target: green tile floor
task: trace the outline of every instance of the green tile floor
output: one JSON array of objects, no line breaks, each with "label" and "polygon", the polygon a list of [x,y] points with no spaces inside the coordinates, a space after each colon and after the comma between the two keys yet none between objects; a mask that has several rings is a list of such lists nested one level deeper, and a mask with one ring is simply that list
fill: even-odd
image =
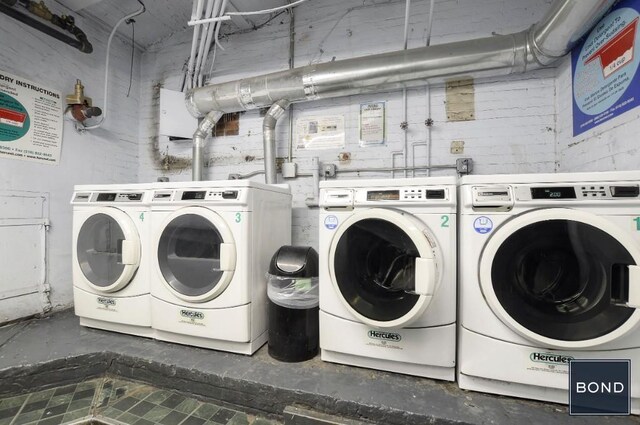
[{"label": "green tile floor", "polygon": [[202,401],[173,391],[157,388],[141,383],[106,377],[8,398],[0,399],[0,425],[48,425],[88,423],[88,419],[93,418],[109,424],[122,424],[149,425],[153,424],[172,425],[200,425],[204,424],[243,425],[278,425],[278,421],[257,417],[250,414],[222,406],[214,401]]}]

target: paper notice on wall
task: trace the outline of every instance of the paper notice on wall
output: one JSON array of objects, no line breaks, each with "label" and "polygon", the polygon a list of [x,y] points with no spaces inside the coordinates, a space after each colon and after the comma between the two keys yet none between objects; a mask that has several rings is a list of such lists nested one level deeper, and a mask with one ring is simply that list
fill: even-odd
[{"label": "paper notice on wall", "polygon": [[380,145],[385,143],[385,102],[378,102],[374,103],[360,104],[360,146],[365,147],[375,145]]},{"label": "paper notice on wall", "polygon": [[345,135],[344,116],[340,115],[338,116],[308,117],[300,118],[296,120],[296,143],[297,149],[326,149],[343,148],[345,145]]},{"label": "paper notice on wall", "polygon": [[37,83],[0,71],[0,157],[18,159],[53,164],[57,164],[60,157],[63,127],[63,104],[64,100],[58,91],[44,87]]}]

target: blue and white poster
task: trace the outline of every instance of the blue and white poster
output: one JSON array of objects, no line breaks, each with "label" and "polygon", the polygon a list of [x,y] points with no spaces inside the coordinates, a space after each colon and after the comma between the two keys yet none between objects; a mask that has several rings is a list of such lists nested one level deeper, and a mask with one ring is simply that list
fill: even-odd
[{"label": "blue and white poster", "polygon": [[623,0],[615,6],[613,10],[599,22],[583,42],[578,44],[572,51],[573,115],[573,135],[576,136],[638,106],[640,102],[640,77],[638,70],[640,59],[640,52],[636,49],[640,44],[640,32],[638,26],[640,15],[640,0]]}]

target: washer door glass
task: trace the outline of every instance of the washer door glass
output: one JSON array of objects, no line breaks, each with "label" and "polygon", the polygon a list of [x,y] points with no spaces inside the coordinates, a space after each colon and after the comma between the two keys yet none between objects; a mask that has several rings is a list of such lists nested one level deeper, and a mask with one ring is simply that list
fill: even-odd
[{"label": "washer door glass", "polygon": [[161,272],[166,282],[178,293],[187,296],[199,296],[211,292],[219,283],[224,273],[220,268],[220,259],[222,238],[220,233],[214,224],[199,214],[185,214],[177,217],[169,222],[164,229],[160,238],[158,248],[158,260]]},{"label": "washer door glass", "polygon": [[125,266],[122,262],[122,245],[125,238],[123,230],[114,218],[106,214],[100,213],[91,216],[84,222],[78,234],[77,243],[77,257],[81,270],[89,282],[98,287],[108,287],[114,284],[124,272]]},{"label": "washer door glass", "polygon": [[336,283],[343,297],[354,310],[363,316],[376,321],[392,321],[405,316],[417,303],[421,296],[407,292],[415,289],[415,270],[416,258],[421,256],[411,238],[401,228],[390,222],[382,219],[367,218],[352,224],[341,236],[336,246],[334,260]]},{"label": "washer door glass", "polygon": [[568,341],[590,340],[607,334],[617,329],[634,314],[634,309],[622,305],[628,283],[628,265],[636,264],[631,255],[618,240],[598,228],[582,222],[558,219],[535,222],[521,228],[505,239],[494,256],[491,269],[492,289],[503,308],[516,322],[535,333],[552,339]]}]

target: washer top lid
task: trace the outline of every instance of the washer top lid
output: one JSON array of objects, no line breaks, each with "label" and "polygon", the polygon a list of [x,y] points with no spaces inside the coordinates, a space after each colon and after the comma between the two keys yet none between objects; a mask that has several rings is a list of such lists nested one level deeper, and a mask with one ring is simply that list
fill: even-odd
[{"label": "washer top lid", "polygon": [[289,184],[282,184],[270,185],[249,180],[217,180],[213,181],[193,181],[171,182],[157,182],[148,184],[148,188],[156,190],[169,189],[222,189],[245,188],[251,188],[259,190],[267,191],[286,194],[291,194],[291,190]]},{"label": "washer top lid", "polygon": [[390,187],[426,186],[456,185],[456,176],[440,176],[438,177],[423,177],[413,178],[391,179],[370,179],[344,180],[320,181],[320,188],[367,188]]},{"label": "washer top lid", "polygon": [[569,173],[520,174],[477,175],[471,175],[463,176],[459,181],[459,186],[475,184],[492,184],[496,183],[507,184],[536,183],[571,183],[594,182],[620,182],[627,181],[640,182],[640,171],[613,171],[611,172]]}]

